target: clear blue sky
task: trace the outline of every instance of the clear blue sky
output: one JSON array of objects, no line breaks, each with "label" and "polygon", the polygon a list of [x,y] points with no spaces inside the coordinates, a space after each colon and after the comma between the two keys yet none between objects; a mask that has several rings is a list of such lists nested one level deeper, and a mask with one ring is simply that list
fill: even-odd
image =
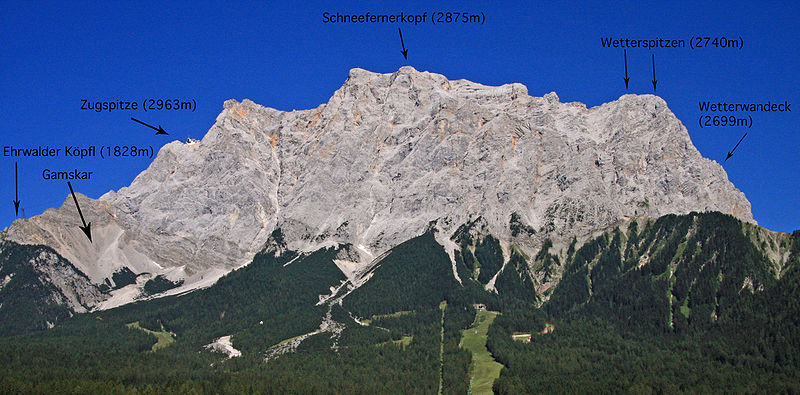
[{"label": "clear blue sky", "polygon": [[[800,68],[800,9],[795,2],[746,2],[731,4],[716,2],[624,2],[624,6],[605,2],[579,3],[541,2],[474,2],[456,6],[435,5],[431,2],[245,2],[2,2],[3,20],[0,24],[3,53],[0,63],[0,106],[3,116],[2,146],[131,145],[159,147],[172,139],[202,138],[228,98],[248,98],[259,104],[283,110],[315,108],[343,84],[350,68],[358,67],[378,72],[392,72],[404,65],[491,85],[520,81],[536,97],[555,90],[562,101],[581,101],[592,107],[616,99],[624,93],[652,93],[651,53],[656,55],[657,92],[688,129],[694,143],[703,155],[720,163],[746,130],[748,136],[724,166],[732,182],[748,196],[757,222],[771,230],[790,231],[800,228],[800,101],[798,79]],[[76,190],[95,198],[107,191],[128,185],[148,164],[150,159],[42,159],[1,157],[0,166],[0,227],[8,226],[14,218],[14,161],[19,162],[21,206],[28,217],[60,204],[69,195],[65,182],[42,180],[43,168],[94,170],[92,181],[73,181]],[[484,25],[322,24],[322,12],[345,13],[417,13],[441,11],[484,12]],[[699,128],[699,100],[738,102],[790,101],[793,112],[779,114],[753,113],[753,128]],[[600,37],[684,39],[700,35],[743,38],[743,49],[628,49],[629,91],[624,90],[622,49],[601,48]],[[198,105],[195,112],[159,112],[125,111],[99,113],[80,111],[81,99],[132,99],[139,102],[148,97],[194,99]],[[163,127],[171,134],[165,138],[129,120],[131,116]],[[401,56],[397,27],[402,27],[408,61]]]}]

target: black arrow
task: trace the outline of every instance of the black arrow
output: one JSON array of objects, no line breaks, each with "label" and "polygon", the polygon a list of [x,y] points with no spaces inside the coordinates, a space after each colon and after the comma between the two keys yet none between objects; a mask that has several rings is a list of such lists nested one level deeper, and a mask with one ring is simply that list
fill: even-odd
[{"label": "black arrow", "polygon": [[84,225],[79,227],[86,235],[92,243],[91,228],[91,222],[87,224],[83,216],[81,211],[77,200],[70,182],[67,181],[69,188],[83,224]]},{"label": "black arrow", "polygon": [[655,74],[655,67],[654,54],[652,54],[652,60],[653,78],[652,82],[653,84],[654,90],[656,90],[656,86],[657,82]]},{"label": "black arrow", "polygon": [[157,131],[155,135],[167,135],[168,133],[164,131],[164,130],[160,124],[158,128],[138,120],[132,117],[131,116],[131,120],[148,127]]},{"label": "black arrow", "polygon": [[734,147],[731,151],[729,151],[725,160],[726,162],[733,154],[733,153],[741,142],[746,137],[747,133],[745,133],[739,141]]},{"label": "black arrow", "polygon": [[627,66],[627,59],[626,50],[624,50],[624,60],[625,76],[624,78],[626,89],[628,89],[628,85],[629,81]]},{"label": "black arrow", "polygon": [[15,215],[18,216],[19,208],[20,201],[18,197],[18,178],[17,173],[18,175],[17,166],[17,162],[15,162],[15,200],[13,201],[15,208]]},{"label": "black arrow", "polygon": [[401,42],[402,48],[403,48],[401,52],[406,60],[407,60],[407,52],[409,52],[405,49],[403,40],[402,35],[401,29],[399,28],[398,27],[398,31],[400,35]]}]

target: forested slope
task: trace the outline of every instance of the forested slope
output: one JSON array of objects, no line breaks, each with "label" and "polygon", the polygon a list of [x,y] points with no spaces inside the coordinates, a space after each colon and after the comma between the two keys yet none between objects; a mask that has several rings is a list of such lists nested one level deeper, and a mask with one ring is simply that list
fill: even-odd
[{"label": "forested slope", "polygon": [[[451,238],[461,247],[454,256],[461,283],[456,280],[451,262],[432,229],[391,249],[367,271],[368,280],[356,289],[333,261],[347,255],[351,245],[324,248],[309,254],[290,251],[277,230],[265,247],[248,266],[230,273],[212,287],[183,295],[143,301],[106,311],[78,314],[51,328],[0,339],[0,392],[45,393],[66,392],[137,393],[437,393],[441,382],[443,394],[467,392],[471,354],[458,346],[462,329],[469,328],[476,314],[472,304],[481,303],[501,313],[489,329],[487,347],[504,368],[493,389],[498,393],[631,392],[784,392],[800,390],[800,320],[800,231],[791,235],[772,232],[715,212],[653,219],[637,218],[582,241],[556,247],[550,240],[532,257],[515,245],[504,247],[493,236],[475,231],[468,224]],[[204,347],[224,335],[242,355],[232,358]],[[153,351],[156,337],[127,325],[134,322],[151,331],[170,334],[175,342]],[[536,285],[561,278],[546,294],[536,293]],[[513,333],[533,333],[530,344],[511,340]],[[287,352],[273,352],[296,338],[305,339]],[[547,321],[555,328],[552,333],[538,335]]]},{"label": "forested slope", "polygon": [[[800,232],[789,235],[770,232],[719,213],[692,214],[684,216],[666,216],[654,221],[632,222],[624,229],[617,228],[587,242],[569,254],[562,280],[547,303],[530,318],[526,312],[515,312],[499,317],[489,334],[489,348],[506,367],[495,385],[495,391],[501,393],[554,392],[683,392],[797,392],[800,388],[800,347],[796,341],[800,335]],[[515,342],[510,337],[512,332],[539,330],[545,320],[554,322],[556,329],[552,334],[534,336],[530,344]]]}]

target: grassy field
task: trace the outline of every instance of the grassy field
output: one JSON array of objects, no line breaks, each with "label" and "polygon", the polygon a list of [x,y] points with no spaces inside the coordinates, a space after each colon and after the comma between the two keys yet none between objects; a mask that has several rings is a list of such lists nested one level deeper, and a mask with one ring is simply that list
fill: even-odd
[{"label": "grassy field", "polygon": [[412,341],[413,340],[413,336],[404,336],[399,340],[393,340],[392,343],[399,345],[400,345],[404,348],[409,345]]},{"label": "grassy field", "polygon": [[164,330],[158,331],[154,331],[141,327],[138,321],[126,325],[127,327],[137,329],[143,331],[156,337],[157,341],[152,347],[151,351],[155,351],[161,348],[166,347],[175,341],[172,334]]},{"label": "grassy field", "polygon": [[503,365],[495,361],[489,352],[486,347],[486,342],[488,329],[498,313],[492,311],[478,310],[475,321],[471,328],[462,331],[462,337],[460,346],[470,351],[473,356],[473,360],[470,370],[471,377],[470,384],[470,394],[492,394],[492,386],[494,382],[499,376]]},{"label": "grassy field", "polygon": [[375,320],[382,318],[386,318],[397,317],[405,315],[414,313],[414,311],[399,311],[397,312],[388,314],[374,315],[367,319],[361,320],[361,322],[365,325],[369,325]]},{"label": "grassy field", "polygon": [[380,346],[385,345],[391,343],[396,345],[400,345],[403,349],[410,344],[413,340],[413,336],[401,336],[403,337],[399,340],[392,340],[376,344],[376,346]]}]

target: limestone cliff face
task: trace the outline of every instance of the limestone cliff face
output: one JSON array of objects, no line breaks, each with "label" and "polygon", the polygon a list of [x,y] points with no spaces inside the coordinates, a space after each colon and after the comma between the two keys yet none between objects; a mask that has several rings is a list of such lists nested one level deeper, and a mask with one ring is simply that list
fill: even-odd
[{"label": "limestone cliff face", "polygon": [[749,201],[732,185],[720,164],[702,157],[691,142],[687,130],[658,96],[627,94],[616,101],[588,109],[582,103],[561,103],[555,93],[533,98],[520,83],[491,87],[463,80],[449,81],[443,76],[404,67],[392,74],[378,74],[355,68],[329,102],[311,110],[284,112],[262,107],[247,100],[228,102],[203,140],[186,144],[173,142],[163,147],[151,166],[126,187],[95,200],[79,197],[88,222],[92,220],[93,244],[81,233],[73,203],[26,220],[17,220],[8,230],[8,238],[20,243],[49,245],[98,283],[123,265],[138,273],[163,273],[186,279],[186,288],[210,271],[229,270],[249,261],[278,226],[291,249],[307,251],[335,243],[352,243],[359,250],[358,264],[367,265],[376,255],[423,232],[433,222],[447,236],[463,223],[482,216],[488,232],[505,241],[511,240],[509,222],[513,213],[536,233],[522,242],[532,248],[545,237],[566,237],[598,230],[627,217],[686,213],[692,211],[719,211],[753,223]]}]

